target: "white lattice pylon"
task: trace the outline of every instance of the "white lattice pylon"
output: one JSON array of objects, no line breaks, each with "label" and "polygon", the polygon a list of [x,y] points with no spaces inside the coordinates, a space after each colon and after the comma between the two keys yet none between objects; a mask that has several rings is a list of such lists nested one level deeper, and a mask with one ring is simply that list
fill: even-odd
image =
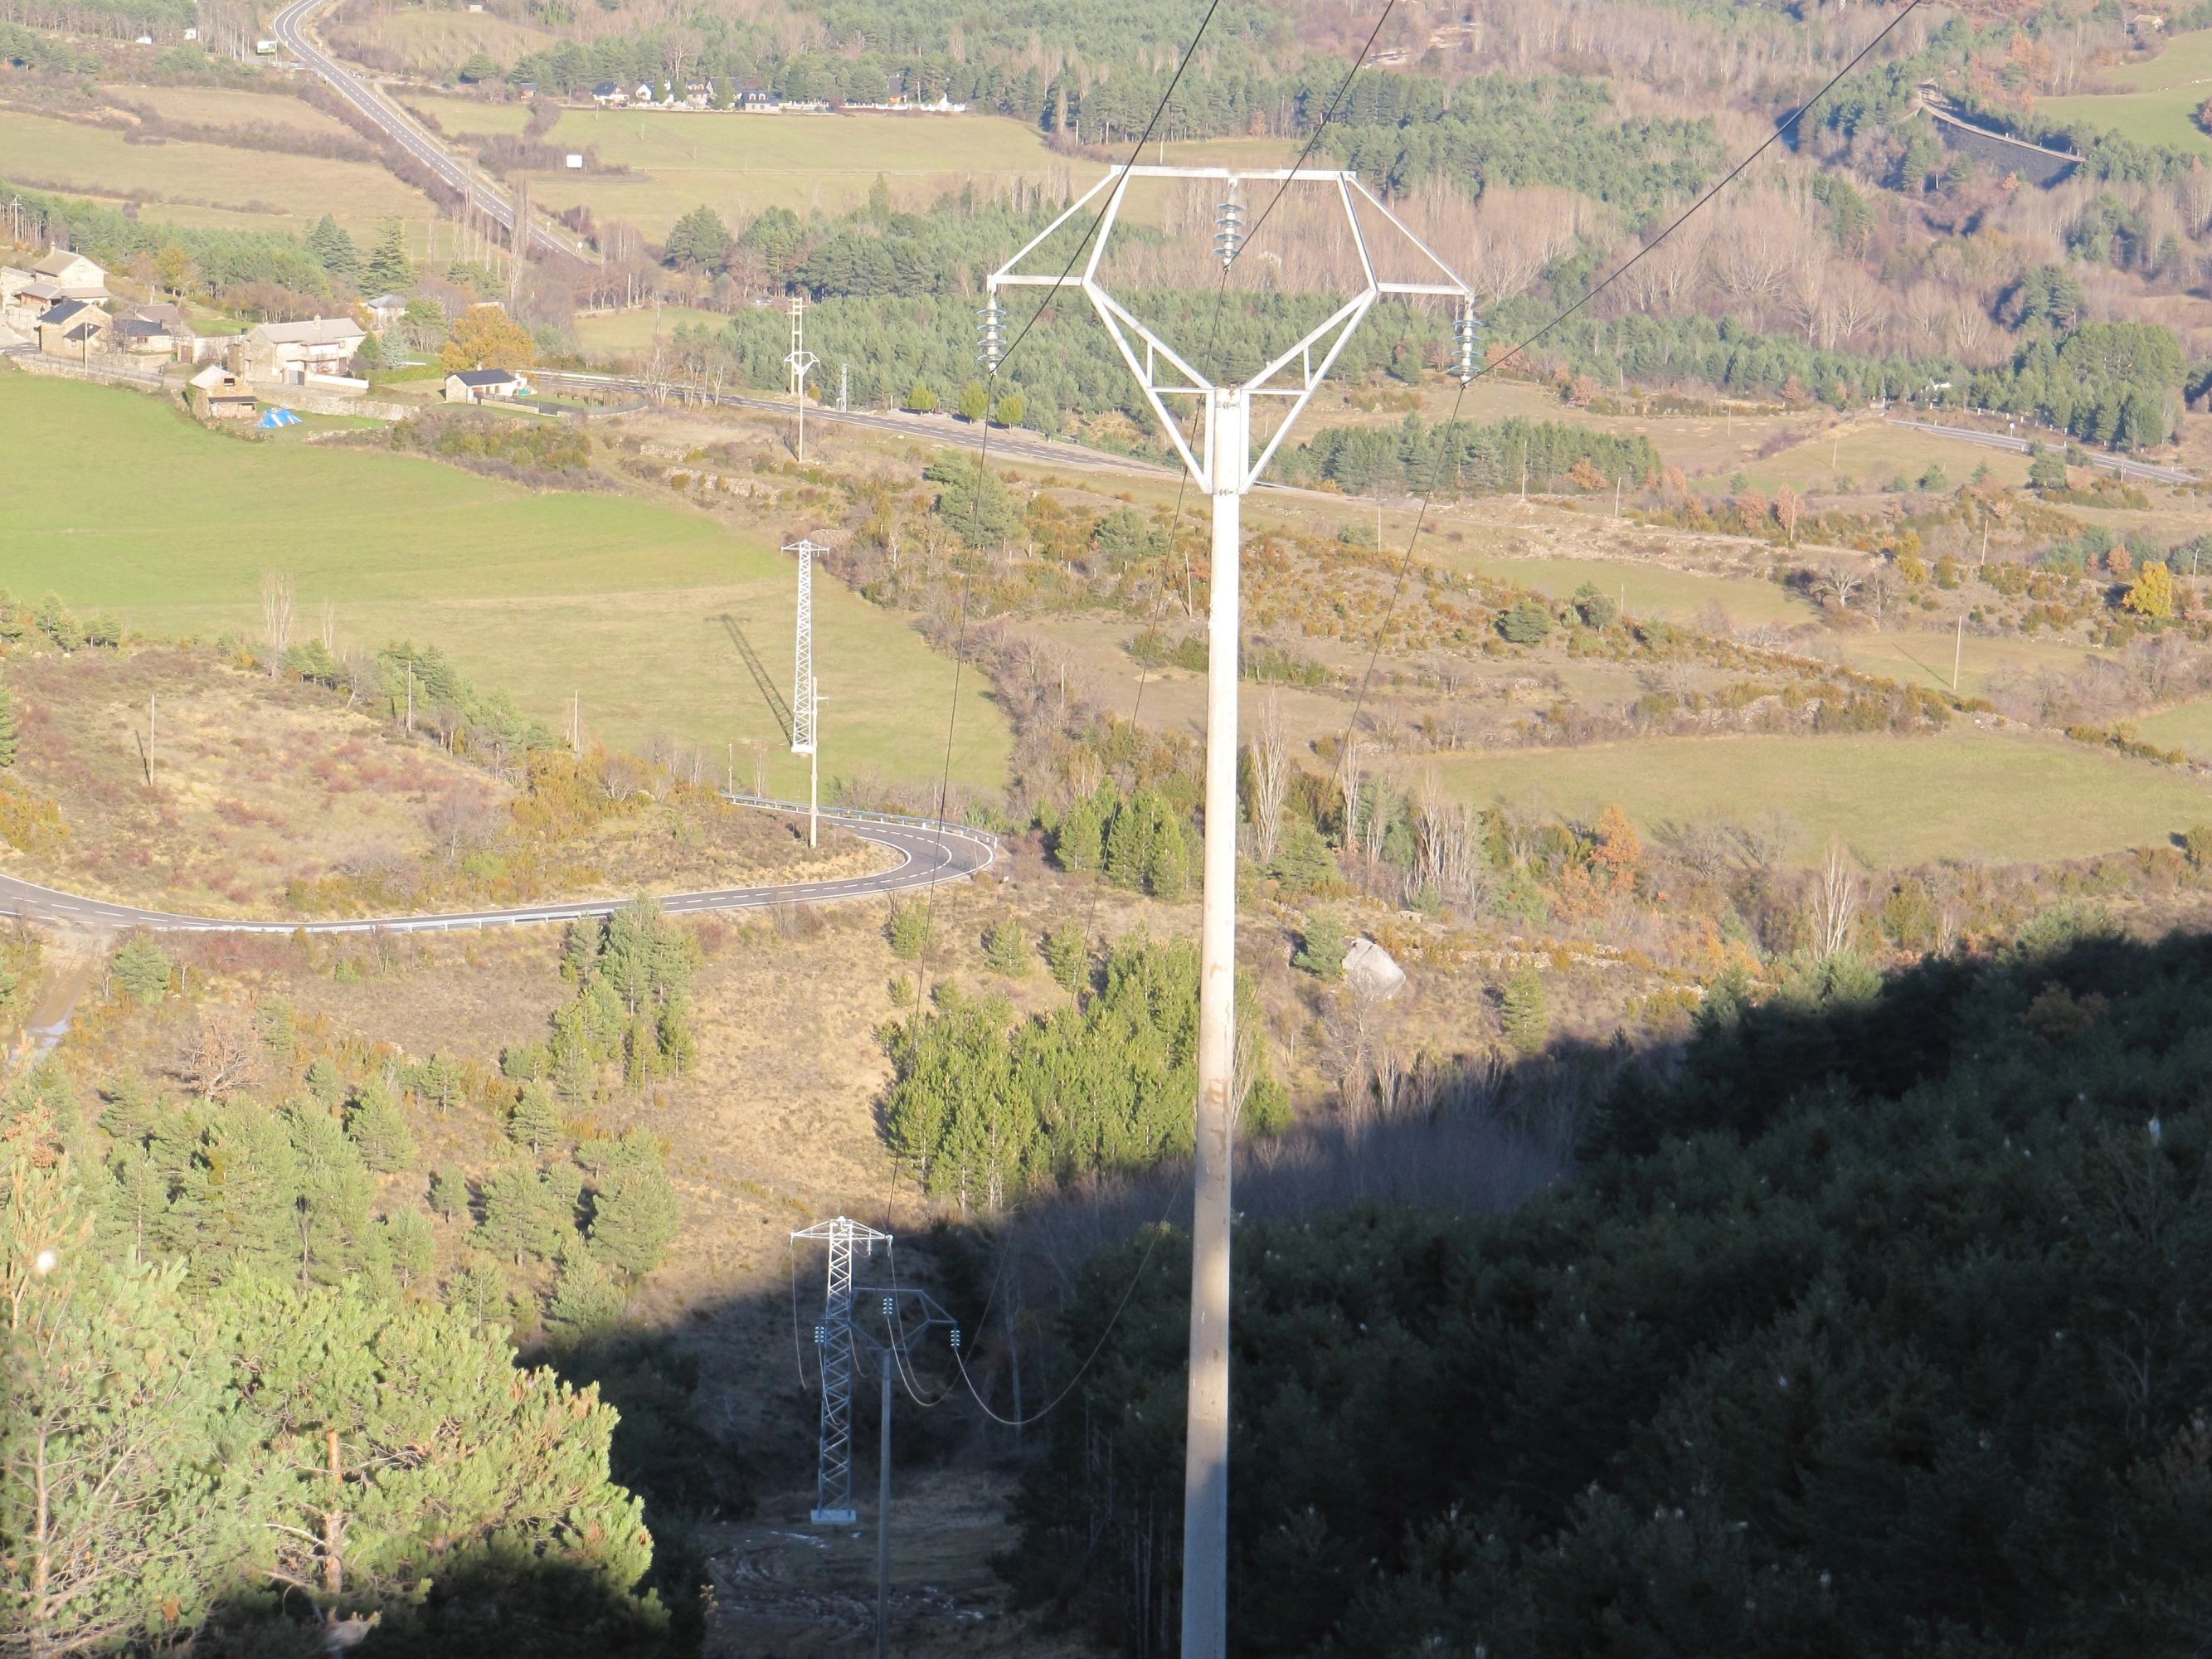
[{"label": "white lattice pylon", "polygon": [[852,1499],[852,1394],[857,1357],[852,1323],[854,1294],[853,1255],[856,1244],[871,1256],[876,1243],[890,1243],[890,1236],[842,1216],[792,1233],[792,1239],[821,1240],[829,1246],[823,1319],[815,1328],[822,1377],[822,1396],[817,1503],[811,1517],[816,1524],[850,1525],[857,1519]]},{"label": "white lattice pylon", "polygon": [[[1079,286],[1194,480],[1212,498],[1208,690],[1200,1002],[1182,1638],[1182,1659],[1224,1659],[1226,1648],[1226,1543],[1228,1488],[1231,1163],[1235,1105],[1234,976],[1241,499],[1262,473],[1361,320],[1384,295],[1432,296],[1455,301],[1464,331],[1473,313],[1473,291],[1349,173],[1156,167],[1128,167],[1103,179],[988,280],[992,307],[1005,288]],[[1132,179],[1214,179],[1227,186],[1217,251],[1226,271],[1249,241],[1237,188],[1246,182],[1334,191],[1347,220],[1363,281],[1320,325],[1242,384],[1216,385],[1103,287],[1098,270]],[[1102,191],[1109,192],[1079,273],[1026,274],[1021,264],[1085,210]],[[1402,282],[1380,277],[1361,218],[1363,207],[1379,216],[1435,274],[1435,281]],[[1255,457],[1253,452],[1253,399],[1288,399],[1286,413]],[[1195,451],[1164,398],[1198,399],[1203,427]]]}]

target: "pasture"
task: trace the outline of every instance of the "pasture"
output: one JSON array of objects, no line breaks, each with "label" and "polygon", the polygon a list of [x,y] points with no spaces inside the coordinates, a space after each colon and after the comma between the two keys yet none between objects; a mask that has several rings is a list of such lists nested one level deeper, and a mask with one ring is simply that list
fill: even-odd
[{"label": "pasture", "polygon": [[151,203],[189,204],[244,216],[258,228],[296,230],[329,212],[360,241],[373,240],[386,220],[425,217],[430,208],[423,197],[376,165],[184,142],[126,146],[123,132],[0,109],[0,156],[7,156],[10,181],[113,199],[131,197]]},{"label": "pasture", "polygon": [[[703,515],[613,493],[540,494],[402,455],[246,441],[198,428],[156,401],[129,392],[0,372],[0,427],[15,436],[0,457],[0,492],[11,506],[6,583],[21,599],[56,592],[80,612],[104,608],[138,629],[179,635],[258,637],[260,573],[282,569],[294,575],[303,625],[325,599],[335,604],[341,646],[371,646],[401,638],[444,646],[484,688],[508,690],[525,710],[562,727],[572,694],[582,694],[585,733],[631,747],[661,732],[744,767],[753,741],[770,743],[769,787],[804,793],[805,769],[776,745],[781,735],[722,618],[743,629],[782,696],[790,696],[793,567],[772,545],[731,533]],[[872,769],[893,781],[933,780],[945,752],[953,670],[904,624],[825,579],[816,588],[825,776]],[[990,786],[1002,781],[1009,733],[975,676],[963,678],[952,763],[955,780]]]},{"label": "pasture", "polygon": [[185,87],[106,86],[101,91],[131,105],[151,109],[167,121],[217,127],[261,125],[294,129],[307,133],[358,139],[349,127],[305,101],[276,88],[265,92],[221,88]]},{"label": "pasture", "polygon": [[1778,810],[1790,814],[1798,830],[1787,856],[1801,865],[1816,860],[1832,836],[1840,836],[1858,856],[1877,867],[1976,856],[2037,860],[2084,857],[2156,843],[2212,817],[2212,788],[2179,771],[2049,737],[2002,734],[1964,725],[1939,735],[1664,738],[1567,750],[1438,757],[1407,773],[1410,783],[1431,769],[1443,785],[1475,805],[1536,799],[1548,810],[1593,820],[1606,804],[1617,803],[1656,836],[1668,825],[1708,818],[1749,824]]},{"label": "pasture", "polygon": [[532,198],[556,211],[581,203],[601,221],[623,221],[657,240],[681,216],[704,203],[734,227],[770,206],[835,216],[861,207],[879,173],[900,210],[924,210],[940,195],[971,182],[988,195],[1018,179],[1056,188],[1071,175],[1079,186],[1097,177],[1099,167],[1054,155],[1040,133],[1024,123],[987,118],[867,113],[739,114],[722,112],[570,111],[554,129],[549,141],[574,149],[594,147],[603,161],[635,168],[633,175],[534,174]]},{"label": "pasture", "polygon": [[2155,59],[2114,73],[2110,79],[2124,91],[2038,99],[2037,113],[2059,122],[2081,122],[2112,131],[2135,141],[2212,155],[2212,139],[2194,121],[2195,112],[2212,94],[2212,30],[2197,30],[2175,36]]}]

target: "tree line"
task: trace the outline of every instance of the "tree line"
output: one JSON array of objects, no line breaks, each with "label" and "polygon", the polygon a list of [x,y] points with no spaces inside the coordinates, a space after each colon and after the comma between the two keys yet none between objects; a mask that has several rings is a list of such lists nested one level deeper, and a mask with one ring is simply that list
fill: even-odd
[{"label": "tree line", "polygon": [[1449,493],[1496,494],[1527,488],[1550,494],[1564,488],[1598,489],[1621,480],[1638,485],[1657,477],[1663,463],[1656,446],[1640,434],[1621,438],[1589,428],[1515,417],[1487,424],[1456,419],[1431,426],[1414,412],[1399,427],[1322,427],[1307,442],[1278,452],[1273,471],[1286,483],[1307,484],[1325,479],[1350,494],[1425,491],[1433,484]]},{"label": "tree line", "polygon": [[[1051,941],[1054,970],[1079,999],[1048,1015],[1018,1019],[1003,994],[969,995],[949,981],[939,988],[933,1007],[885,1026],[880,1035],[896,1070],[887,1099],[886,1129],[893,1149],[930,1195],[952,1200],[963,1210],[994,1213],[1017,1199],[1095,1172],[1141,1170],[1189,1151],[1196,1073],[1198,953],[1191,943],[1133,938],[1112,947],[1094,964],[1088,941],[1076,933]],[[1287,1121],[1287,1097],[1256,1048],[1239,1079],[1246,1086],[1240,1117],[1249,1133],[1273,1133]],[[1239,984],[1247,1022],[1259,1018],[1255,992]],[[1007,967],[1024,970],[1029,945],[1000,958]]]},{"label": "tree line", "polygon": [[[1760,1000],[1739,982],[1713,988],[1680,1067],[1629,1073],[1588,1130],[1577,1177],[1499,1219],[1370,1207],[1238,1235],[1238,1422],[1231,1472],[1232,1651],[1389,1656],[1422,1647],[1514,1656],[1606,1650],[1857,1656],[1944,1648],[1988,1654],[2180,1651],[2193,1641],[2208,1558],[2202,1396],[2212,1352],[2184,1289],[2209,1269],[2205,1111],[2195,1103],[2208,956],[2201,939],[2124,943],[2077,916],[2057,918],[1997,959],[1935,961],[1900,976],[1808,976]],[[1007,1562],[1022,1596],[1085,1613],[1132,1652],[1173,1595],[1181,1485],[1185,1273],[1176,1236],[1139,1276],[1137,1243],[1096,1259],[1059,1336],[1072,1363],[1103,1341],[1076,1408],[1056,1413],[1018,1504],[1025,1535]]]}]

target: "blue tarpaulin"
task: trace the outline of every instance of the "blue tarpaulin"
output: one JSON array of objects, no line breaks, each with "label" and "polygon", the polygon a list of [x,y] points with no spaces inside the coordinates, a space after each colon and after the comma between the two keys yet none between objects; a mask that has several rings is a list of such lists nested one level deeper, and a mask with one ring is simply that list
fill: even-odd
[{"label": "blue tarpaulin", "polygon": [[278,428],[301,424],[301,418],[295,412],[283,408],[272,407],[265,411],[257,427],[264,429]]}]

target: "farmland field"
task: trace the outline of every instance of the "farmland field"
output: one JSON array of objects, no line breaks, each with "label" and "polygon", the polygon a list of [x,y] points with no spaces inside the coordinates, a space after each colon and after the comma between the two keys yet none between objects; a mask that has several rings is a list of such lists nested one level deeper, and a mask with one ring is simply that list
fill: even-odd
[{"label": "farmland field", "polygon": [[[21,597],[57,592],[78,610],[109,609],[131,626],[176,635],[258,634],[260,572],[290,571],[304,611],[335,601],[341,644],[368,645],[402,637],[445,646],[483,686],[510,690],[525,710],[561,725],[570,694],[582,693],[586,732],[630,745],[662,729],[720,754],[777,734],[721,617],[741,627],[787,697],[792,665],[791,568],[772,547],[731,534],[702,515],[609,494],[538,494],[403,456],[248,442],[191,426],[158,402],[135,394],[0,372],[0,428],[17,435],[0,458],[0,492],[11,504],[6,581]],[[945,747],[952,670],[900,621],[829,582],[817,586],[825,776],[873,767],[892,781],[933,777]],[[970,676],[961,696],[954,776],[985,785],[1000,781],[1008,740],[1005,724]],[[804,770],[782,754],[770,770],[771,787],[804,791]]]},{"label": "farmland field", "polygon": [[2097,751],[2057,738],[2013,736],[1967,727],[1930,737],[1845,736],[1669,738],[1552,751],[1439,757],[1431,763],[1442,783],[1478,805],[1538,794],[1549,809],[1594,817],[1604,804],[1620,802],[1636,823],[1656,826],[1711,816],[1749,823],[1779,808],[1800,826],[1791,858],[1808,863],[1834,835],[1876,866],[1975,855],[2034,860],[2087,856],[2144,844],[2166,845],[2169,836],[2212,816],[2212,789],[2174,769]]},{"label": "farmland field", "polygon": [[2175,36],[2159,57],[2142,65],[2115,73],[2112,81],[2130,89],[2123,92],[2039,99],[2037,113],[2056,121],[2087,123],[2143,143],[2165,145],[2212,155],[2212,140],[2193,122],[2194,111],[2212,94],[2212,30],[2200,30]]},{"label": "farmland field", "polygon": [[533,198],[552,209],[583,204],[601,221],[623,221],[658,239],[679,216],[703,203],[735,224],[770,206],[835,215],[861,206],[876,176],[883,174],[899,208],[923,210],[940,194],[973,180],[986,193],[1017,177],[1037,185],[1072,176],[1081,184],[1098,176],[1099,167],[1052,154],[1039,132],[1010,119],[877,113],[780,115],[597,110],[568,112],[555,129],[551,141],[578,149],[593,146],[603,161],[635,168],[635,176],[542,174],[533,179]]},{"label": "farmland field", "polygon": [[0,149],[11,182],[115,198],[134,194],[143,200],[194,204],[255,216],[261,228],[287,228],[285,218],[304,225],[327,211],[359,240],[372,239],[386,219],[424,218],[430,210],[424,198],[376,165],[181,142],[128,146],[118,131],[0,109]]},{"label": "farmland field", "polygon": [[323,135],[357,138],[349,127],[303,100],[281,93],[192,87],[108,86],[101,89],[131,105],[150,108],[167,120],[211,126],[265,125]]}]

